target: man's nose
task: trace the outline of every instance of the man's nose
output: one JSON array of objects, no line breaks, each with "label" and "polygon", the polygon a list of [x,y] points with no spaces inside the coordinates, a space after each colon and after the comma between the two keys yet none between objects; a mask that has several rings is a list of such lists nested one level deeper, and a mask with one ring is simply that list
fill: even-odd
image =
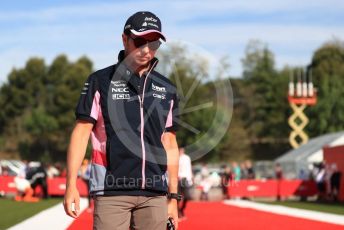
[{"label": "man's nose", "polygon": [[148,43],[147,43],[141,47],[141,52],[142,54],[146,54],[150,52],[149,51]]}]

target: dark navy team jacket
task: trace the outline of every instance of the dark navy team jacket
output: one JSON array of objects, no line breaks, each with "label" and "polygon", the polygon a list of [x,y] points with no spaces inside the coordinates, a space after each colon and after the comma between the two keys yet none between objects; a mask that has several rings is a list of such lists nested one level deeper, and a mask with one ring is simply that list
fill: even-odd
[{"label": "dark navy team jacket", "polygon": [[151,63],[151,68],[140,77],[127,67],[124,60],[124,51],[120,51],[118,63],[91,74],[84,85],[75,113],[78,120],[90,122],[94,125],[91,135],[92,149],[92,162],[90,180],[90,195],[139,195],[152,196],[166,194],[167,190],[167,157],[161,141],[164,132],[177,132],[178,114],[178,99],[176,87],[165,77],[154,70],[158,61],[155,57]]}]

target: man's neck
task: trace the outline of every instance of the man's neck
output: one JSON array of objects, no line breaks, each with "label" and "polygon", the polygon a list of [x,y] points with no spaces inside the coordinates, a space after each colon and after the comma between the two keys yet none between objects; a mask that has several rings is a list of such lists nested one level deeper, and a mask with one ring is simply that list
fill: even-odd
[{"label": "man's neck", "polygon": [[145,66],[141,66],[137,67],[135,72],[138,73],[139,76],[141,77],[143,74],[144,73],[148,71],[151,65],[150,66],[150,62],[149,64]]},{"label": "man's neck", "polygon": [[151,62],[148,62],[148,64],[143,66],[139,66],[134,64],[129,58],[126,62],[125,60],[127,66],[137,74],[141,77],[143,74],[143,73],[147,72],[150,68],[151,66]]}]

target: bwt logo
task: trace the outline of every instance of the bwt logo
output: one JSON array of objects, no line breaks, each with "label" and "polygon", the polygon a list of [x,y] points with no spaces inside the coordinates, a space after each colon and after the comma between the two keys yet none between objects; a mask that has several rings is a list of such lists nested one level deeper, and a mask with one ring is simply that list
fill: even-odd
[{"label": "bwt logo", "polygon": [[152,17],[147,17],[143,20],[148,21],[157,22],[157,19],[155,19]]},{"label": "bwt logo", "polygon": [[165,87],[161,87],[157,86],[152,83],[152,89],[159,92],[166,92],[166,88]]}]

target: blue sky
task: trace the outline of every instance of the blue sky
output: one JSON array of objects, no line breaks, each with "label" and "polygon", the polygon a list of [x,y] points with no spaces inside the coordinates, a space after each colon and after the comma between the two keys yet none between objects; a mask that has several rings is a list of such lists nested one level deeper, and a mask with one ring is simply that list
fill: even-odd
[{"label": "blue sky", "polygon": [[117,52],[122,48],[120,37],[125,20],[133,13],[140,10],[148,10],[157,14],[162,20],[164,32],[170,41],[178,40],[187,42],[203,49],[218,58],[229,56],[230,67],[229,74],[233,76],[240,76],[242,69],[241,60],[244,56],[245,48],[250,39],[258,39],[266,43],[274,53],[277,67],[281,68],[286,65],[304,65],[308,64],[314,51],[325,42],[335,37],[344,40],[344,0],[315,0],[311,1],[287,0],[280,2],[269,0],[242,1],[222,0],[211,0],[139,1],[92,1],[88,0],[70,1],[65,0],[53,1],[24,0],[22,1],[1,1],[0,6],[0,82],[4,82],[13,67],[23,67],[28,58],[35,56],[44,58],[48,64],[59,54],[66,53],[71,61],[83,55],[87,55],[94,63],[95,70],[112,64],[116,59]]}]

